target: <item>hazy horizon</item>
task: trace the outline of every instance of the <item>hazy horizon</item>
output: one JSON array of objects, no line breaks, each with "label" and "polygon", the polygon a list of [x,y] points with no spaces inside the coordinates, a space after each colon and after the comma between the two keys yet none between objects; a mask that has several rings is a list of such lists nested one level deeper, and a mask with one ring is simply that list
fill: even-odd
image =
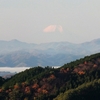
[{"label": "hazy horizon", "polygon": [[99,30],[100,22],[100,11],[99,13],[100,5],[99,7],[100,1],[98,0],[83,0],[85,1],[77,0],[62,0],[64,1],[58,0],[52,0],[48,1],[44,0],[38,1],[40,0],[10,0],[8,1],[4,0],[0,0],[0,40],[5,40],[10,41],[8,40],[16,39],[23,42],[32,43],[39,43],[56,42],[67,41],[73,43],[81,43],[93,40],[94,39],[100,38],[100,28]]}]

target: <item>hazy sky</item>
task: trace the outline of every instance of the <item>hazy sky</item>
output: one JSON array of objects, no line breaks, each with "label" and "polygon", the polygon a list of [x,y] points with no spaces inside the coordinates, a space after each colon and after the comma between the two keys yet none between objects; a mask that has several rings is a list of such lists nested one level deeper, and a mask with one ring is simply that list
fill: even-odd
[{"label": "hazy sky", "polygon": [[5,40],[18,39],[18,40],[30,43],[39,43],[59,41],[66,41],[76,43],[81,43],[87,41],[94,40],[92,39],[100,38],[100,0],[0,0],[0,40]]}]

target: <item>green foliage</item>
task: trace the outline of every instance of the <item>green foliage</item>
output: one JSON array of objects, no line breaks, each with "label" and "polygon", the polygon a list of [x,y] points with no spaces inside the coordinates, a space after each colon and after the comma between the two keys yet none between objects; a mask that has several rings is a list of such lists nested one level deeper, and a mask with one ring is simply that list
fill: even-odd
[{"label": "green foliage", "polygon": [[0,78],[0,86],[2,86],[2,85],[5,81],[5,79],[1,77]]},{"label": "green foliage", "polygon": [[85,83],[74,89],[71,89],[63,93],[62,93],[55,98],[54,100],[96,100],[94,99],[99,100],[100,100],[100,78],[99,80],[95,80],[91,82],[87,83]]},{"label": "green foliage", "polygon": [[86,62],[84,61],[90,62],[88,61],[92,61],[92,62],[99,58],[100,58],[100,53],[96,53],[98,54],[94,54],[90,56],[85,56],[85,57],[75,61],[70,62],[70,63],[65,64],[60,68],[64,67],[65,69],[66,67],[71,68],[75,67],[80,64]]},{"label": "green foliage", "polygon": [[10,78],[7,82],[4,82],[6,83],[2,85],[5,87],[6,87],[10,88],[7,86],[12,86],[16,84],[17,83],[21,83],[27,81],[28,83],[32,81],[31,80],[35,77],[37,76],[35,75],[38,75],[44,71],[45,70],[41,67],[37,67],[33,68],[30,68],[28,71],[28,69],[23,72],[21,72],[17,74],[12,77],[11,76],[11,80]]},{"label": "green foliage", "polygon": [[21,99],[23,95],[23,93],[21,93],[21,92],[17,90],[13,90],[13,91],[9,93],[9,97],[7,97],[11,100],[21,100]]}]

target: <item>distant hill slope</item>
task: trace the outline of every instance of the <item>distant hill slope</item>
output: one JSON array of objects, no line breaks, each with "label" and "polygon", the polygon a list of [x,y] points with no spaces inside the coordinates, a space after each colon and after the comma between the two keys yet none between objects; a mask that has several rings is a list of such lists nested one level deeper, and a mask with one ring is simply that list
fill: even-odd
[{"label": "distant hill slope", "polygon": [[49,66],[47,65],[54,66],[59,66],[66,62],[69,62],[76,59],[81,57],[81,55],[77,55],[65,54],[57,54],[53,55],[45,54],[36,54],[36,55],[31,53],[20,51],[21,52],[16,52],[4,55],[1,55],[0,58],[0,66],[3,67],[5,66],[10,67],[18,67],[25,66],[23,67],[28,66],[28,67],[41,66]]},{"label": "distant hill slope", "polygon": [[38,66],[38,67],[31,68],[22,72],[19,73],[13,76],[9,79],[3,81],[1,85],[0,92],[0,100],[41,100],[92,100],[99,100],[100,98],[100,53],[95,54],[90,56],[87,56],[78,60],[65,64],[59,68],[57,69],[52,68],[48,66],[44,68]]},{"label": "distant hill slope", "polygon": [[1,67],[6,66],[14,67],[17,66],[32,66],[30,67],[37,66],[48,66],[46,65],[53,66],[60,66],[64,63],[68,62],[73,61],[80,58],[85,56],[88,55],[99,52],[100,50],[100,39],[97,39],[92,41],[79,44],[75,44],[67,42],[60,42],[44,43],[41,44],[27,43],[16,40],[6,41],[0,41],[0,65]]}]

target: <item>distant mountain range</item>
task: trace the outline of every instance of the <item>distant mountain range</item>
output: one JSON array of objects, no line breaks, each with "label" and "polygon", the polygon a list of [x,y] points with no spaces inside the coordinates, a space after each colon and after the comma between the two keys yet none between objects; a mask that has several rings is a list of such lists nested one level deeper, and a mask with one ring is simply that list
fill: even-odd
[{"label": "distant mountain range", "polygon": [[44,43],[40,44],[28,43],[22,42],[15,39],[14,40],[8,41],[6,41],[0,40],[0,65],[1,67],[6,66],[14,67],[19,66],[27,66],[31,67],[38,66],[60,66],[64,64],[65,63],[78,59],[87,55],[88,55],[99,52],[100,50],[100,39],[96,39],[92,41],[88,42],[80,43],[82,44],[77,44],[66,42],[58,42]]}]

